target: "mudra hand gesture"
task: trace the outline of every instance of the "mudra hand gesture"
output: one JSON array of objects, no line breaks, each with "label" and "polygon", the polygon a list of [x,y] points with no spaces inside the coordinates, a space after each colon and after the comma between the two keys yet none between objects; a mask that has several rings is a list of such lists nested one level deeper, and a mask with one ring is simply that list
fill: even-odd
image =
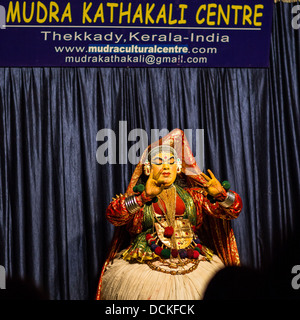
[{"label": "mudra hand gesture", "polygon": [[146,183],[145,190],[147,196],[152,198],[156,196],[162,192],[165,187],[164,183],[160,181],[159,182],[159,178],[163,170],[164,169],[162,169],[155,174],[153,173],[153,169],[151,169],[149,177]]},{"label": "mudra hand gesture", "polygon": [[207,170],[210,175],[210,177],[203,173],[201,173],[201,176],[207,181],[203,185],[206,189],[209,195],[214,196],[212,197],[217,197],[220,195],[224,194],[225,190],[222,186],[220,182],[216,179],[214,175],[210,169]]},{"label": "mudra hand gesture", "polygon": [[147,196],[152,198],[156,196],[161,193],[164,189],[169,187],[173,184],[176,179],[177,173],[177,164],[175,160],[174,154],[167,152],[161,152],[154,155],[151,159],[151,167],[149,177],[146,183],[145,190]]}]

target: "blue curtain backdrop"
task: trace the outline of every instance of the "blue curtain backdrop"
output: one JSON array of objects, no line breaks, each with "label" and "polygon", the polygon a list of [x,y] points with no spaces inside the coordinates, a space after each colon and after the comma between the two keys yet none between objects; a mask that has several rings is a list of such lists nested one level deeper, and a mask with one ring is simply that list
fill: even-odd
[{"label": "blue curtain backdrop", "polygon": [[244,208],[239,218],[233,222],[242,264],[281,277],[278,272],[286,272],[289,287],[291,266],[300,263],[298,252],[300,176],[300,84],[300,30],[293,29],[291,25],[293,4],[279,3],[275,4],[269,69],[131,68],[0,68],[0,264],[5,266],[8,277],[28,279],[46,291],[51,299],[94,299],[100,272],[114,228],[105,220],[105,210],[114,194],[125,191],[134,167],[130,165],[99,165],[96,160],[96,152],[101,143],[95,140],[99,129],[110,128],[118,134],[120,121],[127,121],[128,131],[142,127],[150,135],[150,129],[205,129],[205,170],[210,168],[220,180],[230,180],[233,189],[242,196]]}]

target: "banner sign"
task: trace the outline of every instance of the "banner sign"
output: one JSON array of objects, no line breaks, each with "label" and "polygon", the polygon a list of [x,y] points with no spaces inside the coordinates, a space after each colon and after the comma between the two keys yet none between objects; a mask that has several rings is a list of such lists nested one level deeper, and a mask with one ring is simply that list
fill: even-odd
[{"label": "banner sign", "polygon": [[40,1],[0,1],[0,66],[53,66],[76,67],[109,67],[113,66],[126,67],[268,67],[273,4],[273,0],[167,0],[95,1],[67,0],[52,1],[44,0]]}]

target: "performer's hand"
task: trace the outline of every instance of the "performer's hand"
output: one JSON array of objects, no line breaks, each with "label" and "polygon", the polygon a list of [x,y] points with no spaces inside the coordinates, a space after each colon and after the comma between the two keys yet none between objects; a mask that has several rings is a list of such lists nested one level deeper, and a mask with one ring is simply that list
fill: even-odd
[{"label": "performer's hand", "polygon": [[159,178],[163,170],[163,168],[155,175],[153,175],[153,170],[151,169],[149,177],[146,183],[145,190],[147,196],[152,198],[156,196],[162,192],[164,188],[164,184],[160,183],[157,181]]},{"label": "performer's hand", "polygon": [[214,197],[218,197],[220,195],[224,194],[225,190],[222,186],[220,182],[216,179],[214,175],[210,169],[206,170],[209,172],[210,176],[210,177],[203,173],[201,173],[201,176],[207,181],[203,185],[206,189],[208,193],[209,194]]}]

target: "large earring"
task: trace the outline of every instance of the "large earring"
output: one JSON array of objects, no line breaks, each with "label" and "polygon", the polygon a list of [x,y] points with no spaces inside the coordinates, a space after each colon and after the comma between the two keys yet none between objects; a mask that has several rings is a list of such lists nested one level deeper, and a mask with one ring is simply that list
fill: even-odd
[{"label": "large earring", "polygon": [[147,159],[144,164],[144,171],[145,175],[149,176],[150,174],[150,163]]},{"label": "large earring", "polygon": [[177,160],[177,173],[180,173],[182,169],[182,163],[180,159],[178,157]]}]

